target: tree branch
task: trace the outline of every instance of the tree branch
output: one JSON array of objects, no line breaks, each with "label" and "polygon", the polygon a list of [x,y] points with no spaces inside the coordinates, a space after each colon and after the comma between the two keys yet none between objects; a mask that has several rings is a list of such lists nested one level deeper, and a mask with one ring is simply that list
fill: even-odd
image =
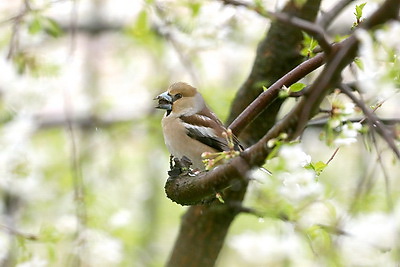
[{"label": "tree branch", "polygon": [[229,126],[229,127],[235,135],[239,136],[242,131],[248,125],[265,109],[277,98],[282,87],[284,86],[288,87],[299,80],[319,67],[323,65],[325,58],[325,53],[320,53],[314,57],[302,63],[289,72],[277,81],[255,99]]},{"label": "tree branch", "polygon": [[[324,118],[326,117],[322,118],[314,119],[308,122],[306,127],[319,127],[323,126],[328,122],[328,118]],[[379,118],[378,116],[379,121],[383,123],[386,126],[392,126],[396,124],[400,124],[400,118]],[[346,121],[354,123],[354,122],[358,122],[364,124],[365,124],[365,119],[367,118],[353,118],[346,120]]]}]

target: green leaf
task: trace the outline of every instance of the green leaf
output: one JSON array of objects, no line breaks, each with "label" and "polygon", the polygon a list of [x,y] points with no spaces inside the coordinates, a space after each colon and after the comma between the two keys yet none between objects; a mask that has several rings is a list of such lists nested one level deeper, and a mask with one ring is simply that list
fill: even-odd
[{"label": "green leaf", "polygon": [[322,172],[325,168],[326,168],[327,164],[321,161],[317,161],[319,162],[311,163],[307,166],[306,167],[307,169],[311,169],[315,171],[318,177]]},{"label": "green leaf", "polygon": [[192,13],[192,17],[197,17],[200,12],[202,6],[201,2],[199,2],[193,1],[188,3]]},{"label": "green leaf", "polygon": [[280,90],[279,93],[278,97],[281,98],[285,98],[289,97],[289,92],[285,90]]},{"label": "green leaf", "polygon": [[42,25],[41,20],[39,16],[35,16],[33,20],[32,20],[28,26],[28,32],[33,35],[39,33],[42,29]]},{"label": "green leaf", "polygon": [[353,14],[357,17],[356,18],[358,22],[361,18],[363,13],[363,9],[366,4],[367,3],[363,3],[359,5],[356,5],[355,9],[355,13]]},{"label": "green leaf", "polygon": [[302,83],[296,83],[292,84],[289,88],[289,92],[298,92],[302,90],[302,89],[306,87],[306,85]]},{"label": "green leaf", "polygon": [[220,203],[224,204],[225,202],[221,194],[219,192],[218,194],[217,192],[216,197]]},{"label": "green leaf", "polygon": [[318,42],[312,37],[306,33],[304,32],[302,32],[303,36],[303,39],[302,44],[303,48],[300,53],[303,56],[308,57],[312,57],[316,54],[313,52],[318,45]]},{"label": "green leaf", "polygon": [[62,29],[61,28],[58,23],[54,19],[46,17],[45,17],[43,21],[43,26],[46,33],[51,36],[55,38],[56,38],[60,37],[63,33]]},{"label": "green leaf", "polygon": [[355,57],[354,62],[356,65],[360,70],[364,70],[364,67],[363,62],[360,58],[356,58]]},{"label": "green leaf", "polygon": [[28,63],[27,62],[27,58],[25,54],[26,53],[21,52],[16,54],[13,57],[13,63],[15,64],[17,71],[18,74],[22,74],[26,71]]},{"label": "green leaf", "polygon": [[353,29],[354,29],[359,26],[359,25],[361,22],[362,15],[363,13],[363,9],[366,4],[367,3],[362,3],[364,4],[356,5],[355,9],[355,13],[354,14],[356,17],[356,22],[353,23],[352,28]]},{"label": "green leaf", "polygon": [[131,33],[136,37],[142,37],[148,34],[149,30],[148,16],[146,11],[144,10],[142,10],[139,14],[132,29],[131,28]]},{"label": "green leaf", "polygon": [[335,35],[334,40],[334,42],[340,42],[349,37],[351,35]]},{"label": "green leaf", "polygon": [[327,165],[327,164],[321,161],[320,161],[313,163],[313,166],[316,171],[319,172],[323,171],[324,169]]}]

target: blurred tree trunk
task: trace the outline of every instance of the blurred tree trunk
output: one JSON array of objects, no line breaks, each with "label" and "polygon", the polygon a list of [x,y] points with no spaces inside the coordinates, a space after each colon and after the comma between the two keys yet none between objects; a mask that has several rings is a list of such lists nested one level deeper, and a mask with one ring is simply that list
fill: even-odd
[{"label": "blurred tree trunk", "polygon": [[[214,266],[222,247],[230,225],[235,217],[240,211],[241,204],[248,184],[244,182],[238,182],[223,194],[226,204],[222,204],[217,201],[204,205],[191,206],[182,218],[181,227],[167,266]],[[275,21],[271,25],[266,35],[260,42],[252,70],[248,78],[239,90],[233,103],[228,123],[232,122],[262,91],[263,86],[267,87],[300,63],[303,59],[300,55],[300,45],[303,38],[300,30],[285,23]],[[242,132],[241,139],[247,145],[252,144],[263,136],[274,124],[282,102],[278,99],[271,105]],[[294,16],[302,18],[314,22],[320,7],[320,0],[309,0],[302,4],[294,0],[287,3],[282,11]],[[242,180],[238,177],[237,181]]]}]

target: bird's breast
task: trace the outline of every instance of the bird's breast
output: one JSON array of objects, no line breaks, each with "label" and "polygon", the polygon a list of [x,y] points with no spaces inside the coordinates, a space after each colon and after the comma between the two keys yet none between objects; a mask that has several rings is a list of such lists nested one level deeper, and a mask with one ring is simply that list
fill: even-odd
[{"label": "bird's breast", "polygon": [[165,143],[169,152],[175,157],[180,159],[184,156],[188,157],[192,161],[194,169],[195,168],[203,169],[204,167],[201,156],[202,152],[215,152],[215,150],[192,138],[187,135],[187,131],[183,123],[179,117],[175,117],[167,116],[162,119],[162,126]]}]

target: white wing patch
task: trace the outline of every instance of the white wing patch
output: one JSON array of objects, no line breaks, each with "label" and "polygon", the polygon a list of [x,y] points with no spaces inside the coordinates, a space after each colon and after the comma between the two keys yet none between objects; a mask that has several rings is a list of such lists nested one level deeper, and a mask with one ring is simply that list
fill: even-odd
[{"label": "white wing patch", "polygon": [[[191,129],[195,131],[195,132],[199,132],[201,135],[209,137],[214,137],[216,136],[215,131],[211,128],[202,126],[187,124],[189,123],[183,123],[184,127],[187,129]],[[208,119],[210,119],[207,117],[201,116]]]}]

